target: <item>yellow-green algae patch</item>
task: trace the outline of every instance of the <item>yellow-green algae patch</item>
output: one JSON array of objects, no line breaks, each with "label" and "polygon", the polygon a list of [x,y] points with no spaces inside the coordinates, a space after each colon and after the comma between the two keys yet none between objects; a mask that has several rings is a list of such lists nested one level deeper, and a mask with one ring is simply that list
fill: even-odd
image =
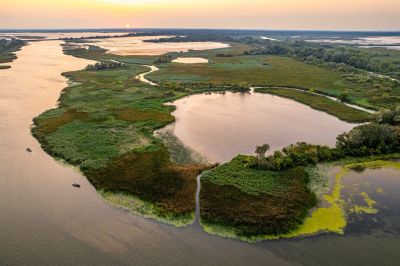
[{"label": "yellow-green algae patch", "polygon": [[384,168],[391,168],[400,170],[400,162],[396,161],[388,161],[380,160],[377,160],[373,161],[364,162],[356,163],[351,163],[344,166],[348,168],[353,168],[360,167],[373,169]]},{"label": "yellow-green algae patch", "polygon": [[[289,233],[281,235],[265,235],[253,237],[245,237],[237,235],[234,228],[211,224],[207,224],[201,223],[204,230],[208,233],[219,236],[238,239],[252,243],[263,240],[275,240],[281,238],[293,238],[297,237],[315,235],[322,232],[330,232],[339,234],[343,234],[347,224],[345,208],[346,203],[341,197],[343,187],[342,180],[345,175],[353,168],[359,167],[375,169],[380,168],[389,168],[400,169],[400,162],[377,160],[375,161],[357,163],[350,163],[342,166],[339,172],[335,176],[333,189],[330,194],[323,195],[323,199],[329,205],[326,207],[320,207],[313,211],[310,216],[305,219],[304,223],[295,230]],[[354,206],[353,209],[356,213],[374,214],[378,211],[374,207],[377,202],[370,198],[366,192],[362,192],[361,194],[367,206]],[[383,189],[379,190],[383,193]]]},{"label": "yellow-green algae patch", "polygon": [[366,206],[355,205],[353,208],[354,212],[357,213],[361,214],[362,213],[370,214],[374,214],[378,212],[378,210],[374,208],[376,201],[375,201],[369,197],[369,195],[365,192],[361,192],[361,196],[363,197],[365,202],[368,205]]},{"label": "yellow-green algae patch", "polygon": [[127,210],[134,214],[140,215],[145,218],[151,218],[155,220],[163,223],[172,225],[176,227],[184,227],[194,222],[195,214],[193,212],[188,215],[182,216],[178,216],[171,214],[166,213],[161,211],[157,206],[149,202],[144,201],[137,197],[129,194],[121,193],[106,192],[102,190],[98,190],[99,194],[108,202],[113,205]]},{"label": "yellow-green algae patch", "polygon": [[[298,229],[283,237],[296,237],[304,235],[312,235],[323,231],[343,234],[343,231],[346,225],[345,203],[343,199],[341,199],[341,192],[343,188],[342,181],[343,177],[348,173],[351,168],[362,167],[374,169],[381,168],[389,168],[400,169],[400,162],[378,160],[374,161],[357,163],[352,163],[344,165],[339,173],[335,175],[335,184],[331,194],[325,195],[323,197],[331,206],[318,208],[304,222]],[[360,213],[375,214],[378,210],[374,208],[376,201],[370,198],[366,192],[362,192],[361,195],[368,206],[354,206],[354,211]]]},{"label": "yellow-green algae patch", "polygon": [[382,187],[377,187],[376,190],[376,192],[380,194],[384,194],[384,191]]},{"label": "yellow-green algae patch", "polygon": [[344,208],[345,202],[341,198],[341,192],[343,187],[342,182],[342,178],[349,172],[348,168],[343,167],[340,172],[335,175],[335,183],[331,194],[324,195],[323,198],[329,205],[328,207],[321,207],[314,211],[304,222],[298,229],[285,235],[284,237],[294,237],[317,234],[317,233],[325,231],[328,232],[332,232],[340,234],[344,233],[343,229],[344,229],[347,223]]}]

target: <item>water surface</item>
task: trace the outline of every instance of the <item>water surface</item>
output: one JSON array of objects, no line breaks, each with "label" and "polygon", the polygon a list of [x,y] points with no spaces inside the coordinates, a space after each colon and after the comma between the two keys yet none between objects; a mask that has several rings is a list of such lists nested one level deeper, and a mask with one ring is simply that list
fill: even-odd
[{"label": "water surface", "polygon": [[177,63],[190,64],[207,63],[208,63],[208,59],[197,57],[179,57],[173,60],[172,61],[172,62]]},{"label": "water surface", "polygon": [[[365,216],[356,217],[344,236],[328,235],[305,239],[273,241],[252,245],[233,240],[228,240],[206,234],[196,225],[178,229],[136,216],[105,203],[86,179],[78,171],[59,163],[42,151],[37,142],[30,134],[31,119],[55,105],[61,91],[68,83],[60,74],[65,71],[77,70],[92,62],[64,55],[60,46],[61,42],[38,42],[22,48],[17,54],[18,59],[11,63],[11,69],[0,70],[0,110],[1,114],[0,133],[0,265],[226,265],[326,265],[350,264],[357,265],[395,264],[400,260],[399,213],[400,206],[398,172],[382,170],[367,171],[353,178],[369,181],[365,175],[369,175],[386,192],[379,198],[370,193],[382,209],[374,218],[381,222],[372,227],[364,227],[370,223],[363,223]],[[73,181],[82,184],[81,190],[71,187]],[[26,153],[27,146],[33,149],[32,153]]]},{"label": "water surface", "polygon": [[324,145],[335,146],[337,135],[349,130],[357,125],[342,121],[326,113],[315,110],[307,106],[291,100],[267,94],[253,93],[249,94],[231,93],[215,93],[209,94],[192,95],[171,103],[178,108],[173,114],[176,118],[176,122],[173,128],[175,134],[183,143],[207,157],[212,162],[223,162],[228,161],[238,154],[253,154],[256,146],[266,143],[270,144],[272,151],[281,149],[291,144],[301,141]]},{"label": "water surface", "polygon": [[54,32],[37,32],[33,31],[31,32],[13,32],[1,33],[0,31],[0,37],[6,36],[9,37],[15,37],[19,38],[23,40],[34,40],[43,38],[44,39],[52,39],[73,38],[89,37],[104,36],[121,36],[126,34],[128,33],[114,32],[63,32],[65,33],[59,32],[60,33]]},{"label": "water surface", "polygon": [[[143,42],[146,40],[150,40],[169,37],[173,36],[146,36],[144,37],[133,37],[111,38],[92,41],[85,44],[88,45],[96,45],[108,50],[108,53],[119,55],[160,55],[171,52],[186,52],[190,50],[205,50],[230,47],[226,44],[217,42],[171,42],[161,43]],[[83,45],[80,42],[79,45]]]}]

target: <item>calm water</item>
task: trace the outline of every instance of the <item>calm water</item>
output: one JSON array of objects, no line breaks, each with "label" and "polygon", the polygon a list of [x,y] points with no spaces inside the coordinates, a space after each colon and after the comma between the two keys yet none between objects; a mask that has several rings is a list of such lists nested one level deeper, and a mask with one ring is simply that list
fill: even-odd
[{"label": "calm water", "polygon": [[[399,44],[400,44],[400,36],[377,36],[373,37],[370,37],[354,39],[346,40],[348,39],[341,39],[335,38],[327,39],[323,39],[307,40],[311,42],[326,43],[348,44],[356,44],[362,45],[364,46],[360,46],[365,48],[374,47],[380,47],[388,49],[399,50],[400,46],[394,46],[392,45]],[[372,46],[367,46],[369,45],[374,45]]]},{"label": "calm water", "polygon": [[[361,265],[370,264],[389,264],[399,261],[398,211],[390,212],[388,216],[391,223],[391,231],[382,230],[380,226],[351,232],[344,236],[327,235],[314,238],[265,242],[255,245],[251,245],[237,241],[223,239],[205,234],[198,226],[191,226],[184,229],[178,229],[136,216],[108,205],[97,194],[94,189],[80,173],[55,161],[41,150],[37,142],[30,134],[29,127],[33,117],[45,110],[54,107],[61,89],[66,86],[66,81],[59,73],[79,69],[91,62],[61,54],[60,42],[43,42],[24,47],[18,54],[18,59],[11,64],[12,68],[0,71],[0,111],[2,116],[0,130],[0,265],[109,265],[113,264],[126,265],[219,265],[228,263],[234,265],[276,265],[301,264],[322,265],[350,263]],[[399,210],[398,173],[384,170],[376,170],[372,172],[368,171],[357,177],[363,180],[365,174],[369,174],[377,182],[386,181],[380,185],[387,194],[383,194],[380,202],[384,208]],[[79,182],[82,186],[81,190],[71,187],[71,182]],[[386,211],[382,211],[377,218],[386,217]],[[34,152],[28,153],[24,150],[29,146]]]},{"label": "calm water", "polygon": [[334,146],[336,141],[336,136],[353,128],[355,124],[346,123],[326,113],[317,111],[307,106],[288,99],[266,94],[253,93],[249,94],[230,93],[222,94],[208,94],[194,95],[178,100],[173,103],[177,108],[173,114],[176,118],[176,122],[173,128],[175,134],[183,143],[204,155],[212,162],[223,162],[228,161],[238,154],[253,154],[256,146],[265,143],[271,144],[271,151],[279,150],[288,145],[299,141]]},{"label": "calm water", "polygon": [[38,38],[36,37],[42,37],[46,39],[50,39],[71,38],[89,37],[102,36],[121,36],[126,34],[127,33],[109,32],[68,32],[64,33],[48,32],[13,32],[1,33],[0,31],[0,37],[7,36],[17,37],[24,40],[34,40]]},{"label": "calm water", "polygon": [[[86,43],[85,45],[96,45],[108,50],[108,52],[113,54],[120,55],[160,55],[171,52],[186,52],[190,50],[206,50],[210,49],[225,48],[230,46],[227,44],[216,42],[180,42],[162,43],[158,43],[144,42],[145,40],[149,40],[169,37],[173,36],[146,36],[144,37],[132,37],[112,38],[97,40],[93,42]],[[83,45],[80,42],[79,45]]]}]

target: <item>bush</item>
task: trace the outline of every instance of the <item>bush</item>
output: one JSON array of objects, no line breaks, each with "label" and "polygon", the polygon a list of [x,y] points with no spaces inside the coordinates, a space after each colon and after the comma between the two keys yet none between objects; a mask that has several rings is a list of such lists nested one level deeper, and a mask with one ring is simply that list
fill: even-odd
[{"label": "bush", "polygon": [[381,154],[393,153],[400,150],[399,142],[400,144],[400,135],[399,128],[386,124],[382,125],[373,123],[359,126],[353,129],[349,132],[339,135],[337,139],[337,148],[343,151],[346,155],[355,156],[365,156]]},{"label": "bush", "polygon": [[89,65],[84,69],[89,70],[103,70],[119,68],[124,67],[124,64],[120,62],[112,60],[108,61],[104,61],[96,63],[92,65]]},{"label": "bush", "polygon": [[374,114],[374,119],[377,123],[381,124],[400,125],[400,105],[391,110],[389,109],[382,109]]}]

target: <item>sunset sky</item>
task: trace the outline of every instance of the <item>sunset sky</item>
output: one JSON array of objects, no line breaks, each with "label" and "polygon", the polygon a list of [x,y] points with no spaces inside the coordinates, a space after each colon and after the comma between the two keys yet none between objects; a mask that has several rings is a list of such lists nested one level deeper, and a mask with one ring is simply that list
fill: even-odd
[{"label": "sunset sky", "polygon": [[400,30],[400,0],[0,0],[0,29],[15,28],[25,29],[40,28],[121,28],[129,25],[135,28],[167,27],[186,28],[247,28],[270,29],[316,29],[339,30]]}]

